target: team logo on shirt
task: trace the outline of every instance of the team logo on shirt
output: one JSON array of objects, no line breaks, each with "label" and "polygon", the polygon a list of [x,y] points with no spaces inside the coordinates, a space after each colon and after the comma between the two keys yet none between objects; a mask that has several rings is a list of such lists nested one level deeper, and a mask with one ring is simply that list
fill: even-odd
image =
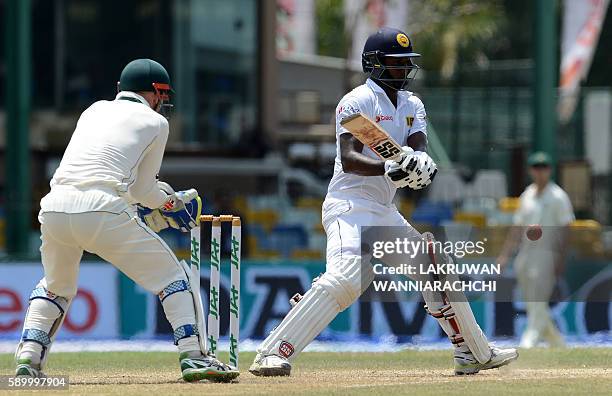
[{"label": "team logo on shirt", "polygon": [[381,114],[376,116],[376,122],[378,123],[382,121],[393,121],[393,116],[391,115],[383,115]]},{"label": "team logo on shirt", "polygon": [[347,105],[339,106],[337,111],[337,115],[341,115],[341,114],[346,117],[359,112],[359,109],[358,109],[353,106],[349,104]]},{"label": "team logo on shirt", "polygon": [[408,38],[405,34],[401,33],[398,33],[396,37],[398,43],[403,47],[409,47],[410,43],[409,39]]},{"label": "team logo on shirt", "polygon": [[410,129],[412,127],[414,119],[414,117],[409,117],[411,116],[407,117],[406,118],[407,125]]}]

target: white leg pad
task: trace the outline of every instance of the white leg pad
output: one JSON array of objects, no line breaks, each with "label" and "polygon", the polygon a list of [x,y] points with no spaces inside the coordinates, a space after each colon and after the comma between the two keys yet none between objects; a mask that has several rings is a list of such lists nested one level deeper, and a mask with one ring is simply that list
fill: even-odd
[{"label": "white leg pad", "polygon": [[[452,291],[438,294],[437,296],[430,293],[423,293],[424,298],[428,307],[428,311],[437,319],[443,329],[449,337],[452,343],[458,347],[465,343],[477,360],[481,363],[487,363],[491,358],[491,350],[486,337],[476,320],[474,316],[468,301],[464,293]],[[433,254],[430,250],[429,257],[433,263],[448,263],[452,262],[452,258],[446,254]],[[459,280],[458,276],[454,274],[439,275],[441,281],[451,281]],[[423,236],[428,242],[434,242],[433,234],[426,232]]]},{"label": "white leg pad", "polygon": [[264,355],[277,355],[292,360],[322,331],[327,327],[337,314],[347,308],[361,295],[362,285],[360,274],[360,261],[358,257],[352,257],[324,274],[289,312],[280,325],[276,327],[256,351]]},{"label": "white leg pad", "polygon": [[450,303],[455,313],[455,318],[457,322],[465,343],[479,362],[484,364],[491,359],[491,350],[487,338],[476,321],[468,301],[458,301],[454,298]]},{"label": "white leg pad", "polygon": [[199,339],[206,337],[206,329],[198,325],[195,310],[194,298],[188,281],[184,280],[178,280],[171,283],[158,294],[164,310],[164,312],[174,331],[174,341],[180,352],[185,352],[200,351]]},{"label": "white leg pad", "polygon": [[30,359],[33,364],[39,364],[41,369],[44,368],[49,352],[51,346],[57,332],[61,326],[65,317],[65,313],[70,305],[70,299],[58,296],[47,290],[43,283],[39,283],[35,289],[31,293],[29,306],[26,315],[21,341],[18,346],[15,355],[16,359]]}]

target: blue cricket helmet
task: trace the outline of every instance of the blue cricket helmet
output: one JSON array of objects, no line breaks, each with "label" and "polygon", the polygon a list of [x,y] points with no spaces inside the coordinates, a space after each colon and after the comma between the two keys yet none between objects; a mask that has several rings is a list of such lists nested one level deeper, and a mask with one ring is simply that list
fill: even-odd
[{"label": "blue cricket helmet", "polygon": [[[419,53],[414,52],[411,40],[403,31],[394,28],[384,27],[373,34],[369,36],[364,46],[362,57],[362,65],[364,73],[369,73],[371,78],[395,90],[405,90],[409,81],[414,78],[419,67],[412,62],[412,58],[421,57]],[[385,64],[384,58],[410,58],[406,65],[389,66]],[[388,71],[391,69],[402,70],[405,72],[403,78],[392,78]]]}]

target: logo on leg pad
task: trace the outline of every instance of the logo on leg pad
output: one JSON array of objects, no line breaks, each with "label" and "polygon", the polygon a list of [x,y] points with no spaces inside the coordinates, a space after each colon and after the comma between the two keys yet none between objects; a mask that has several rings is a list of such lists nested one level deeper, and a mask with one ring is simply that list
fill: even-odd
[{"label": "logo on leg pad", "polygon": [[279,346],[278,350],[280,355],[286,358],[288,358],[294,353],[294,349],[293,345],[288,342],[284,341],[282,341]]}]

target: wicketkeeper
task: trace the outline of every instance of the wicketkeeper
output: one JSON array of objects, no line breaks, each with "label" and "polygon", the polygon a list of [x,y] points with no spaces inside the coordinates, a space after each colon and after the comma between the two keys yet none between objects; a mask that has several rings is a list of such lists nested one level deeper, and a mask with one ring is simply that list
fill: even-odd
[{"label": "wicketkeeper", "polygon": [[102,100],[95,103],[82,113],[60,164],[51,181],[51,191],[42,199],[39,217],[42,243],[41,252],[44,275],[31,294],[21,341],[16,352],[17,376],[40,377],[51,346],[77,290],[79,266],[83,251],[93,253],[111,263],[143,288],[158,295],[167,318],[174,331],[174,343],[178,347],[183,378],[188,382],[204,379],[226,381],[238,377],[238,371],[207,355],[199,340],[206,340],[206,329],[199,327],[188,273],[156,232],[170,226],[186,232],[198,225],[202,205],[196,189],[174,192],[169,185],[156,181],[169,133],[168,121],[163,115],[169,107],[171,88],[169,75],[162,65],[150,59],[138,59],[127,64],[121,74],[116,99],[111,101]]},{"label": "wicketkeeper", "polygon": [[[363,68],[369,77],[367,82],[345,95],[337,106],[336,117],[337,152],[334,171],[322,209],[323,225],[327,234],[327,258],[326,271],[258,348],[258,353],[250,369],[252,374],[264,376],[290,375],[291,363],[308,344],[342,311],[349,307],[363,292],[373,277],[371,269],[366,273],[362,273],[360,228],[364,226],[387,226],[404,228],[406,238],[416,241],[424,239],[422,235],[405,220],[392,202],[397,188],[421,189],[430,184],[437,170],[436,165],[427,153],[426,114],[423,102],[406,89],[409,81],[413,79],[418,68],[412,61],[420,54],[413,52],[412,43],[406,34],[396,29],[384,28],[367,38],[362,58]],[[436,293],[423,293],[428,312],[436,318],[454,346],[455,374],[471,374],[507,364],[518,357],[516,349],[502,349],[490,346],[485,336],[475,320],[463,293],[447,298]],[[342,119],[357,113],[361,113],[374,120],[398,142],[405,145],[403,158],[398,162],[380,160],[373,151],[358,141],[341,123]],[[451,259],[447,256],[437,257],[441,264]]]}]

